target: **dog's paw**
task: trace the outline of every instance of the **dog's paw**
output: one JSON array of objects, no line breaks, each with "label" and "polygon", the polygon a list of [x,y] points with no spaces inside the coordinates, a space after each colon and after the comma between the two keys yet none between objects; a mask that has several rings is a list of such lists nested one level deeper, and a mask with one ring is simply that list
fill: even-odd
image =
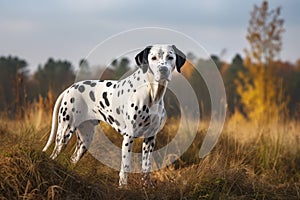
[{"label": "dog's paw", "polygon": [[151,173],[145,173],[143,174],[141,179],[143,188],[155,188],[155,184],[156,185],[154,181],[151,179],[150,174]]},{"label": "dog's paw", "polygon": [[119,184],[118,187],[120,189],[128,189],[128,184]]}]

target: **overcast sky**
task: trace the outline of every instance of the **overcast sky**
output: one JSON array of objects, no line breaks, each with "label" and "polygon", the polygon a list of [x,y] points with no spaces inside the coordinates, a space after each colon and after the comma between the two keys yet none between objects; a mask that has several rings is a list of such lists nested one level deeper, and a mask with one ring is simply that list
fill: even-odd
[{"label": "overcast sky", "polygon": [[[227,49],[221,58],[230,61],[237,52],[243,55],[243,49],[248,45],[245,37],[251,10],[254,4],[260,5],[262,0],[197,0],[185,1],[179,0],[167,1],[151,0],[153,1],[130,0],[53,0],[49,1],[33,0],[0,0],[0,56],[15,55],[26,60],[31,68],[36,68],[38,64],[44,64],[49,57],[69,60],[76,66],[81,58],[85,57],[91,49],[100,42],[117,33],[134,28],[149,27],[160,27],[173,29],[188,35],[205,47],[206,51],[211,54],[221,55],[222,49]],[[270,8],[282,6],[282,17],[284,18],[286,31],[283,36],[283,49],[280,58],[294,62],[300,58],[300,11],[300,0],[270,0]]]}]

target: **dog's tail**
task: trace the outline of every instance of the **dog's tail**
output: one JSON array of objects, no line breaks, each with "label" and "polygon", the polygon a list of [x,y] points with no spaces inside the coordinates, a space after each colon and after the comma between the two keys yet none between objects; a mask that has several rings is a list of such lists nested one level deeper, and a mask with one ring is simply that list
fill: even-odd
[{"label": "dog's tail", "polygon": [[60,94],[55,103],[54,109],[53,112],[52,119],[51,132],[48,140],[46,145],[45,146],[42,151],[44,151],[45,152],[49,147],[53,141],[55,136],[57,125],[57,120],[58,110],[61,104],[62,99],[64,95],[64,92]]}]

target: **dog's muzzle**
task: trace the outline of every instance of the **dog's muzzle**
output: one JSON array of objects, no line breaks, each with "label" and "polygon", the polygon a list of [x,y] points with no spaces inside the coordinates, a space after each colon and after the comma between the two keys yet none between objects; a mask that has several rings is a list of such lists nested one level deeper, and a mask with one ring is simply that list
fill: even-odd
[{"label": "dog's muzzle", "polygon": [[165,66],[160,66],[158,72],[159,70],[160,78],[158,79],[163,80],[168,80],[169,82],[170,78],[170,72],[169,68]]},{"label": "dog's muzzle", "polygon": [[162,65],[159,69],[159,72],[162,74],[168,74],[169,71],[167,67],[163,66]]}]

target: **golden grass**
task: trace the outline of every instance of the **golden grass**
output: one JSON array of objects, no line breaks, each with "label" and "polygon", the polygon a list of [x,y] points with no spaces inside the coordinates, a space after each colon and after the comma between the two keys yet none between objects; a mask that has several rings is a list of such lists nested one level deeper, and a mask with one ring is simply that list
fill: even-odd
[{"label": "golden grass", "polygon": [[[201,143],[205,135],[207,127],[205,123],[202,123],[193,144],[174,164],[151,174],[157,185],[155,189],[142,189],[139,174],[131,174],[129,179],[130,185],[125,189],[118,189],[118,172],[107,167],[96,160],[90,154],[86,154],[76,166],[71,165],[69,161],[73,140],[57,160],[53,161],[48,158],[49,153],[45,154],[40,151],[48,138],[51,116],[36,109],[23,121],[12,121],[1,118],[0,126],[0,199],[300,199],[300,134],[300,122],[291,120],[283,123],[257,124],[249,122],[237,114],[231,117],[226,123],[222,134],[216,146],[210,154],[203,159],[199,159],[198,155]],[[176,120],[172,119],[157,137],[157,149],[170,141],[177,127]],[[115,144],[120,145],[120,138],[114,134],[110,128],[104,125],[103,130]],[[138,152],[140,148],[138,140],[134,150]]]}]

